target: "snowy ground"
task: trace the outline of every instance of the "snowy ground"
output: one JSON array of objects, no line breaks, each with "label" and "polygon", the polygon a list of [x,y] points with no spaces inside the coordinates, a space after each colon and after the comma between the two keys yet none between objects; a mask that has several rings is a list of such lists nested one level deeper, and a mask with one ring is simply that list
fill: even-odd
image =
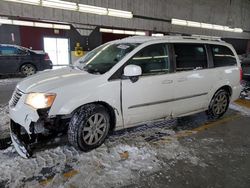
[{"label": "snowy ground", "polygon": [[[170,169],[175,164],[177,160],[183,160],[194,165],[206,166],[206,164],[199,160],[193,152],[189,149],[181,145],[175,137],[175,132],[168,128],[177,122],[172,121],[151,125],[147,125],[139,127],[132,131],[119,132],[115,135],[111,136],[103,146],[91,152],[87,153],[80,152],[69,146],[63,140],[57,140],[61,146],[57,146],[46,150],[37,151],[32,159],[23,159],[15,153],[13,146],[0,152],[0,183],[0,187],[37,187],[41,186],[56,187],[117,187],[126,185],[137,181],[138,177],[156,172],[163,168]],[[161,137],[164,135],[164,145],[162,140],[150,138]],[[163,162],[163,158],[166,160],[169,162]]]}]

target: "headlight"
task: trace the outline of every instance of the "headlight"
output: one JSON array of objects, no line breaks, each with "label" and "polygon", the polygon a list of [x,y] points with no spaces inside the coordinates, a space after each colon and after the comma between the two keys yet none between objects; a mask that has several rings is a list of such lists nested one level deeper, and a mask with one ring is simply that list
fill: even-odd
[{"label": "headlight", "polygon": [[26,98],[25,103],[26,104],[36,109],[40,109],[47,108],[51,107],[55,99],[56,95],[57,94],[45,93],[29,93]]}]

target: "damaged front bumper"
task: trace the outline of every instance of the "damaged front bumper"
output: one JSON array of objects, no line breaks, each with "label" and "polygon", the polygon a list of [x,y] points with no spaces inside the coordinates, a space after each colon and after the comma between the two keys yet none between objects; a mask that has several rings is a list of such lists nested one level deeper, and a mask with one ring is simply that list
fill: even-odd
[{"label": "damaged front bumper", "polygon": [[[22,129],[20,125],[17,124],[11,120],[10,125],[10,134],[12,142],[15,148],[19,155],[23,157],[24,158],[30,158],[32,155],[32,151],[29,144],[30,144],[32,139],[31,138],[28,134],[24,132],[25,130],[26,129]],[[29,141],[30,143],[28,143]]]}]

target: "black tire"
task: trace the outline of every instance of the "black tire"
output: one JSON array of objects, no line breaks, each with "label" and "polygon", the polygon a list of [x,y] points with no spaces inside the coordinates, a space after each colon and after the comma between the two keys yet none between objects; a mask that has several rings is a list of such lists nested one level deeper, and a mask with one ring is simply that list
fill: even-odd
[{"label": "black tire", "polygon": [[8,148],[11,144],[11,139],[9,138],[3,138],[5,139],[0,139],[0,150],[2,150]]},{"label": "black tire", "polygon": [[229,106],[230,100],[230,94],[226,91],[223,89],[221,89],[217,91],[213,97],[210,103],[209,108],[207,112],[208,118],[211,119],[218,119],[223,116],[226,112]]},{"label": "black tire", "polygon": [[[110,117],[106,109],[102,105],[96,104],[87,104],[78,109],[73,115],[70,121],[68,129],[68,140],[70,144],[74,146],[74,147],[83,151],[87,152],[96,148],[103,144],[105,140],[107,137],[110,127]],[[93,121],[93,117],[96,118],[96,116],[105,119],[103,123],[101,122],[98,124],[105,124],[105,129],[97,128],[98,127],[97,123],[95,119]],[[91,138],[93,135],[99,135],[98,131],[103,131],[103,135],[100,134],[100,136],[99,140],[94,136],[94,138],[92,138],[94,143],[90,144],[88,143],[91,143]],[[94,121],[95,121],[96,123],[96,124],[89,123]],[[89,139],[89,141],[87,136],[90,134]],[[87,134],[85,133],[88,132]]]},{"label": "black tire", "polygon": [[20,68],[20,71],[22,75],[26,77],[29,76],[30,76],[36,73],[36,71],[37,71],[35,66],[29,63],[25,63],[27,64],[23,64]]}]

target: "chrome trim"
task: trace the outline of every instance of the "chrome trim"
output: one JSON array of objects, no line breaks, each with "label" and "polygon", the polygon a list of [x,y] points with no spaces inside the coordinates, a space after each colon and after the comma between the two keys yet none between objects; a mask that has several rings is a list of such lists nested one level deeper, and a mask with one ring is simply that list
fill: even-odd
[{"label": "chrome trim", "polygon": [[192,95],[183,97],[177,98],[166,100],[159,101],[147,103],[141,104],[136,105],[128,107],[128,109],[136,108],[141,107],[154,105],[163,103],[167,103],[175,101],[187,99],[206,95],[209,93],[202,93],[200,94]]}]

